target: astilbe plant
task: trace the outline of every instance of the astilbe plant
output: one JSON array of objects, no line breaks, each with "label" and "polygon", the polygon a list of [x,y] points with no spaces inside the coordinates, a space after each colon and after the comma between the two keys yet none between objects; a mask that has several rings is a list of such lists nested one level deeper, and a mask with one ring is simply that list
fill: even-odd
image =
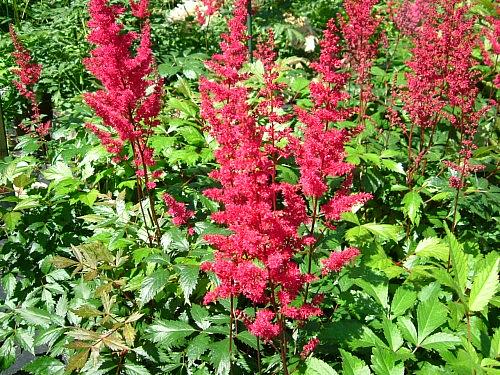
[{"label": "astilbe plant", "polygon": [[[87,127],[95,133],[109,152],[114,154],[114,161],[119,162],[126,158],[123,148],[128,144],[132,148],[137,179],[137,188],[139,197],[142,201],[143,194],[149,195],[151,219],[156,226],[156,236],[159,241],[159,227],[152,192],[156,185],[155,180],[162,172],[150,170],[155,165],[152,148],[148,146],[148,139],[152,132],[152,128],[158,125],[157,117],[161,109],[163,89],[162,80],[157,77],[155,62],[151,48],[148,0],[142,0],[138,2],[131,1],[132,14],[141,22],[141,33],[125,32],[122,24],[118,23],[118,16],[126,11],[120,5],[110,5],[107,0],[90,0],[89,7],[91,18],[88,24],[91,30],[88,40],[97,47],[91,51],[91,56],[84,61],[86,67],[102,84],[102,88],[95,92],[84,94],[87,103],[102,120],[103,125],[87,124]],[[134,42],[138,42],[137,50],[133,54],[132,47]]]},{"label": "astilbe plant", "polygon": [[[411,58],[406,64],[410,70],[406,75],[407,87],[399,91],[399,95],[403,103],[403,109],[408,115],[411,122],[409,127],[397,117],[393,117],[396,123],[401,126],[408,139],[408,156],[410,164],[407,174],[407,184],[413,186],[415,174],[422,168],[422,175],[425,168],[425,158],[433,144],[435,134],[439,124],[449,124],[448,131],[458,130],[461,146],[459,163],[446,163],[459,175],[451,177],[450,184],[454,187],[463,187],[463,179],[471,172],[480,168],[469,163],[474,147],[474,137],[480,119],[487,107],[476,111],[475,104],[478,94],[477,84],[479,77],[477,72],[473,70],[476,63],[472,56],[472,49],[478,45],[477,35],[474,31],[474,19],[466,14],[470,7],[456,0],[440,0],[427,10],[427,15],[421,26],[417,28],[412,39],[413,45]],[[414,151],[414,141],[418,137],[417,151]]]},{"label": "astilbe plant", "polygon": [[346,56],[349,62],[351,68],[355,74],[355,82],[359,87],[360,91],[359,96],[359,115],[361,122],[363,122],[367,107],[372,95],[372,89],[370,79],[370,70],[377,53],[380,38],[376,38],[380,22],[375,16],[374,7],[378,4],[378,0],[345,0],[343,3],[347,19],[341,18],[341,30],[347,46]]},{"label": "astilbe plant", "polygon": [[[321,74],[320,81],[311,84],[312,97],[315,104],[312,111],[297,109],[304,137],[298,137],[289,127],[289,115],[284,115],[283,84],[278,82],[279,72],[272,46],[272,36],[257,48],[256,56],[264,64],[263,88],[253,94],[245,81],[250,77],[241,70],[249,57],[246,42],[247,0],[237,0],[234,6],[234,16],[229,22],[229,32],[222,35],[221,52],[205,64],[213,73],[213,79],[202,77],[200,81],[201,113],[218,145],[214,153],[220,167],[209,175],[219,183],[221,187],[205,190],[206,195],[222,204],[221,210],[212,216],[214,221],[229,228],[231,235],[210,235],[205,237],[215,248],[214,261],[202,263],[202,270],[215,273],[220,283],[205,296],[205,304],[229,297],[231,301],[231,336],[235,317],[234,298],[244,296],[256,309],[255,317],[243,319],[249,331],[265,342],[278,340],[284,372],[287,375],[287,337],[285,321],[303,321],[322,314],[320,294],[308,298],[309,283],[323,276],[311,274],[311,263],[316,241],[315,227],[322,215],[326,221],[339,219],[341,213],[371,198],[368,194],[348,194],[349,177],[341,189],[331,200],[326,199],[328,191],[327,177],[348,176],[354,167],[345,162],[344,144],[349,138],[349,130],[331,128],[332,124],[346,118],[351,112],[336,107],[346,96],[342,91],[347,78],[344,74],[335,72],[342,63],[332,55],[338,52],[337,40],[334,36],[333,22],[329,23],[322,46],[323,50],[320,60],[312,66]],[[294,158],[301,172],[300,182],[296,185],[277,180],[277,167],[284,157]],[[338,271],[360,253],[356,250],[349,249],[342,252],[333,252],[329,260],[324,261],[324,277],[331,271]],[[302,273],[298,266],[304,259],[303,253],[309,254],[309,270]],[[318,345],[315,340],[308,343],[303,350],[305,357]],[[308,214],[306,198],[313,201],[314,211]]]},{"label": "astilbe plant", "polygon": [[32,61],[31,53],[26,48],[19,39],[13,25],[9,25],[9,30],[11,39],[14,46],[14,51],[12,54],[18,67],[13,69],[13,73],[18,77],[13,82],[20,95],[27,99],[31,108],[31,119],[34,129],[34,133],[30,127],[22,123],[18,124],[22,130],[27,133],[33,135],[37,135],[42,139],[49,133],[51,121],[43,121],[38,102],[35,90],[35,86],[39,81],[42,70],[42,65]]}]

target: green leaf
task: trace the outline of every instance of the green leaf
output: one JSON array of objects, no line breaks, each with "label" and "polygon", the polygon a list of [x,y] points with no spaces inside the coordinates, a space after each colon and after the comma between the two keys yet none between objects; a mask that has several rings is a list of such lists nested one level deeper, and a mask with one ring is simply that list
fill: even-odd
[{"label": "green leaf", "polygon": [[28,198],[21,200],[13,209],[13,211],[21,211],[26,209],[30,209],[36,207],[40,205],[39,198],[29,197]]},{"label": "green leaf", "polygon": [[6,298],[9,299],[12,297],[17,283],[16,277],[11,273],[8,273],[2,277],[2,285]]},{"label": "green leaf", "polygon": [[190,304],[189,298],[195,289],[198,281],[199,271],[199,265],[179,265],[179,285],[182,290],[184,295],[184,299],[186,304]]},{"label": "green leaf", "polygon": [[63,334],[65,328],[59,327],[55,328],[53,328],[46,330],[41,331],[36,338],[34,343],[37,347],[42,345],[46,345],[49,347],[51,347],[59,337]]},{"label": "green leaf", "polygon": [[28,323],[29,323],[47,328],[49,327],[51,322],[51,318],[50,314],[46,311],[36,308],[27,308],[25,309],[19,309],[17,310],[21,317]]},{"label": "green leaf", "polygon": [[21,329],[17,329],[15,333],[15,337],[21,348],[33,354],[34,354],[34,338],[31,333],[25,330]]},{"label": "green leaf", "polygon": [[498,287],[498,271],[500,259],[497,253],[494,252],[487,255],[487,256],[481,264],[480,271],[475,275],[470,294],[469,303],[468,307],[470,311],[482,311],[487,305],[496,292]]},{"label": "green leaf", "polygon": [[154,342],[166,347],[171,347],[179,345],[185,338],[195,332],[196,330],[187,323],[180,321],[175,321],[168,320],[164,321],[156,321],[156,323],[149,326],[146,330],[147,338]]},{"label": "green leaf", "polygon": [[61,181],[65,179],[69,179],[73,177],[73,175],[70,167],[66,164],[62,162],[57,162],[56,164],[50,167],[42,173],[44,177],[48,180],[54,180],[56,183]]},{"label": "green leaf", "polygon": [[343,375],[369,375],[371,374],[370,370],[368,366],[366,366],[365,362],[344,350],[340,348],[340,352],[342,356],[342,365]]},{"label": "green leaf", "polygon": [[418,226],[420,221],[421,214],[420,213],[420,206],[424,203],[420,195],[417,191],[411,191],[406,193],[402,201],[403,205],[403,212],[410,220],[413,224]]},{"label": "green leaf", "polygon": [[402,315],[411,307],[415,304],[416,299],[417,295],[416,292],[405,288],[403,285],[396,290],[391,305],[391,312],[393,316],[397,317]]},{"label": "green leaf", "polygon": [[124,366],[125,374],[130,375],[149,375],[151,374],[144,366],[127,361]]},{"label": "green leaf", "polygon": [[63,375],[65,367],[63,363],[58,360],[54,358],[46,357],[45,356],[37,358],[32,362],[26,365],[23,370],[28,372],[33,375]]},{"label": "green leaf", "polygon": [[202,329],[204,330],[208,328],[211,324],[210,320],[209,319],[209,314],[207,309],[201,306],[193,304],[191,310],[191,315],[196,324],[197,325]]},{"label": "green leaf", "polygon": [[491,340],[490,351],[490,355],[488,355],[492,358],[496,358],[500,357],[500,329],[496,328],[494,332],[493,336]]},{"label": "green leaf", "polygon": [[2,216],[3,221],[5,222],[6,228],[10,231],[14,230],[20,221],[23,215],[19,212],[8,212]]},{"label": "green leaf", "polygon": [[397,242],[399,234],[401,230],[401,227],[395,225],[383,224],[370,223],[366,223],[361,226],[366,229],[375,235],[380,237],[382,239],[389,239]]},{"label": "green leaf", "polygon": [[306,361],[306,367],[304,373],[304,375],[337,375],[337,373],[332,367],[322,360],[319,359],[314,357],[309,357]]},{"label": "green leaf", "polygon": [[198,129],[193,126],[183,126],[179,128],[178,127],[177,131],[186,141],[189,144],[196,146],[202,146],[206,144],[206,143],[205,139],[203,135]]},{"label": "green leaf", "polygon": [[372,368],[376,375],[404,375],[404,365],[401,363],[396,365],[397,358],[395,354],[385,349],[378,348],[374,348],[373,353],[371,357],[372,364]]},{"label": "green leaf", "polygon": [[451,334],[443,332],[438,332],[429,336],[421,342],[420,346],[426,349],[445,350],[453,349],[456,345],[460,345],[461,341],[459,338]]},{"label": "green leaf", "polygon": [[440,326],[445,323],[447,319],[448,311],[442,303],[435,299],[431,299],[426,301],[419,304],[417,308],[417,314],[418,336],[417,344],[420,345],[424,340],[428,336],[436,329]]},{"label": "green leaf", "polygon": [[193,362],[201,357],[206,351],[210,349],[211,343],[210,337],[207,335],[202,333],[191,340],[186,350],[186,354],[189,361]]},{"label": "green leaf", "polygon": [[408,317],[404,316],[405,317],[399,317],[398,320],[398,324],[405,339],[415,345],[417,345],[417,331],[413,323]]},{"label": "green leaf", "polygon": [[229,343],[230,343],[229,339],[225,339],[212,344],[211,347],[210,358],[212,363],[216,369],[216,375],[228,375],[230,371],[231,363],[231,359],[229,349]]},{"label": "green leaf", "polygon": [[158,269],[149,276],[144,278],[141,286],[140,293],[140,299],[142,304],[149,302],[158,293],[165,287],[168,280],[169,274],[168,270],[162,269]]},{"label": "green leaf", "polygon": [[389,309],[388,300],[388,284],[386,281],[377,283],[376,284],[372,282],[361,279],[358,279],[354,282],[359,286],[368,294],[378,302],[386,311]]},{"label": "green leaf", "polygon": [[467,257],[463,251],[461,246],[455,237],[453,233],[450,232],[446,225],[445,225],[450,251],[450,257],[452,268],[453,275],[456,283],[459,288],[458,292],[461,299],[464,300],[463,294],[466,286],[468,273],[468,264]]},{"label": "green leaf", "polygon": [[430,237],[426,238],[419,242],[415,250],[415,254],[421,257],[433,257],[443,261],[447,262],[449,254],[449,246],[440,239],[436,237]]},{"label": "green leaf", "polygon": [[395,352],[403,345],[403,339],[397,325],[392,322],[388,319],[384,318],[382,325],[383,331],[384,331],[384,335],[388,343],[390,348]]}]

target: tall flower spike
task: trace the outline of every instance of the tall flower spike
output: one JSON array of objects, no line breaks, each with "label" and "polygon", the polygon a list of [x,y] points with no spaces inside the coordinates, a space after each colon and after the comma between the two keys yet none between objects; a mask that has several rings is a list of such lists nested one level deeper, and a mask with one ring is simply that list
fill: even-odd
[{"label": "tall flower spike", "polygon": [[[117,22],[118,16],[126,10],[118,5],[109,5],[107,0],[91,0],[89,4],[91,17],[89,24],[91,30],[88,40],[97,47],[91,51],[91,57],[84,60],[87,69],[102,82],[103,88],[93,93],[86,93],[84,97],[87,103],[102,119],[105,129],[91,124],[87,125],[100,139],[109,152],[114,153],[116,161],[120,160],[122,148],[128,142],[132,145],[138,177],[144,177],[147,186],[152,187],[148,168],[154,165],[153,150],[147,146],[147,140],[153,126],[158,124],[156,118],[161,109],[162,81],[154,77],[156,73],[150,38],[150,26],[148,20],[144,21],[140,35],[133,32],[123,32],[123,26]],[[132,12],[138,17],[146,17],[148,1],[142,0],[137,3],[131,0]],[[139,40],[136,54],[131,53],[132,43]]]},{"label": "tall flower spike", "polygon": [[[478,93],[477,83],[479,78],[478,73],[473,68],[477,64],[472,56],[472,52],[479,42],[477,35],[474,31],[474,19],[467,15],[469,7],[458,0],[440,0],[429,10],[425,20],[415,33],[413,40],[412,57],[406,64],[411,70],[406,74],[407,82],[407,90],[399,93],[403,103],[403,108],[408,114],[412,123],[411,130],[406,132],[410,138],[415,130],[419,132],[429,129],[431,139],[428,146],[420,148],[416,153],[412,153],[412,144],[408,145],[409,158],[412,163],[408,173],[408,183],[412,183],[412,176],[429,150],[434,132],[439,123],[449,123],[461,133],[462,142],[460,156],[460,166],[448,164],[453,170],[465,176],[476,167],[467,166],[474,148],[473,141],[480,118],[485,110],[475,111],[475,104]],[[450,182],[455,187],[460,185],[454,176]]]},{"label": "tall flower spike", "polygon": [[373,15],[373,8],[380,0],[344,0],[344,8],[348,18],[347,20],[341,19],[341,25],[342,33],[347,43],[347,56],[352,69],[356,74],[356,82],[360,87],[360,115],[364,117],[366,102],[371,98],[371,85],[369,77],[371,67],[377,53],[378,47],[378,42],[374,38],[380,23]]},{"label": "tall flower spike", "polygon": [[[41,115],[34,87],[39,81],[42,69],[42,65],[37,63],[32,62],[32,58],[30,53],[21,42],[18,37],[13,26],[14,25],[9,25],[9,31],[12,42],[14,46],[14,51],[12,54],[18,67],[12,70],[18,79],[13,81],[14,84],[20,95],[24,97],[29,101],[31,108],[31,119],[34,124],[35,130],[39,137],[43,137],[48,134],[50,127],[50,121],[42,122]],[[25,133],[30,133],[30,128],[21,123],[20,126]]]}]

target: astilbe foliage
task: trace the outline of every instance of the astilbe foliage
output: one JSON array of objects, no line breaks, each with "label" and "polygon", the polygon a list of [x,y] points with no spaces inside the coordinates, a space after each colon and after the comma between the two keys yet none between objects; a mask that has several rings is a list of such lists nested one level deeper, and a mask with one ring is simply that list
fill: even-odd
[{"label": "astilbe foliage", "polygon": [[[478,45],[477,35],[474,31],[474,19],[466,14],[470,7],[457,0],[440,0],[429,10],[426,19],[413,35],[412,57],[406,64],[410,70],[406,75],[407,89],[398,93],[403,102],[403,108],[412,122],[409,130],[404,123],[399,122],[408,138],[408,153],[411,164],[408,174],[408,183],[412,183],[413,176],[432,145],[437,126],[441,123],[448,123],[459,132],[461,144],[460,159],[459,164],[447,163],[453,169],[464,176],[478,168],[468,164],[475,147],[473,143],[479,120],[487,108],[476,111],[475,104],[478,93],[477,84],[479,77],[477,72],[473,69],[476,63],[472,56],[472,49]],[[413,154],[412,141],[416,130],[421,136],[419,150]],[[427,128],[429,139],[425,145],[423,137]],[[449,182],[457,188],[457,181],[453,177]]]},{"label": "astilbe foliage", "polygon": [[[303,126],[304,138],[297,138],[287,126],[291,115],[284,114],[283,84],[278,82],[279,70],[275,61],[276,55],[272,48],[272,32],[268,41],[259,45],[256,54],[264,66],[263,88],[253,95],[256,100],[250,101],[253,93],[245,83],[249,75],[241,71],[248,58],[246,27],[247,0],[239,0],[235,2],[234,16],[229,22],[229,32],[222,35],[221,53],[215,55],[206,64],[213,74],[213,79],[202,77],[200,81],[201,113],[218,144],[215,156],[220,167],[209,175],[219,183],[221,187],[205,190],[206,195],[222,204],[222,209],[211,217],[218,223],[227,226],[231,231],[231,235],[210,235],[205,237],[215,248],[214,260],[202,264],[202,270],[215,273],[220,283],[205,296],[205,304],[221,299],[244,296],[258,307],[255,318],[245,320],[250,332],[264,340],[270,340],[283,333],[285,319],[305,320],[322,314],[319,304],[322,298],[298,299],[309,283],[319,278],[309,272],[301,272],[297,260],[299,253],[316,242],[313,233],[300,234],[299,228],[312,224],[308,214],[304,195],[319,202],[328,190],[326,180],[327,176],[347,176],[354,166],[344,162],[344,144],[349,138],[349,131],[329,128],[329,124],[345,119],[351,112],[336,107],[347,96],[341,91],[347,79],[344,73],[335,73],[341,63],[333,56],[337,51],[336,41],[329,40],[333,33],[333,20],[326,31],[321,60],[313,65],[316,71],[320,72],[323,83],[315,82],[310,86],[315,107],[311,113],[301,109],[296,109]],[[283,157],[294,157],[301,171],[300,183],[295,185],[277,180],[277,165]],[[349,211],[353,205],[367,200],[370,195],[353,195],[350,202],[344,202],[339,212]],[[341,196],[349,196],[347,183],[341,192]]]},{"label": "astilbe foliage", "polygon": [[[9,31],[12,42],[14,46],[14,51],[12,54],[18,67],[13,69],[13,73],[19,78],[13,81],[20,95],[27,99],[31,108],[31,119],[34,125],[34,129],[37,135],[42,138],[48,134],[51,125],[50,121],[43,122],[38,103],[35,90],[35,86],[39,81],[42,70],[42,65],[34,62],[33,63],[30,51],[23,45],[15,31],[13,25],[9,25]],[[20,123],[21,129],[27,133],[31,133],[30,127]]]},{"label": "astilbe foliage", "polygon": [[[101,82],[103,87],[96,92],[86,93],[84,97],[87,103],[102,120],[105,129],[98,125],[88,124],[87,127],[95,133],[109,152],[113,153],[117,162],[123,159],[123,147],[128,143],[132,146],[137,175],[143,178],[148,189],[155,188],[154,177],[149,170],[155,163],[153,159],[153,151],[147,144],[151,129],[158,124],[157,117],[161,109],[162,90],[162,81],[156,77],[155,64],[151,48],[150,27],[148,20],[147,1],[142,0],[137,3],[131,0],[131,5],[134,16],[142,20],[141,33],[125,32],[122,24],[117,22],[117,17],[126,10],[118,5],[110,5],[107,0],[90,0],[89,7],[91,18],[88,24],[91,31],[88,40],[96,46],[91,52],[91,57],[84,60],[86,68]],[[138,40],[138,45],[135,55],[132,50],[132,44]]]}]

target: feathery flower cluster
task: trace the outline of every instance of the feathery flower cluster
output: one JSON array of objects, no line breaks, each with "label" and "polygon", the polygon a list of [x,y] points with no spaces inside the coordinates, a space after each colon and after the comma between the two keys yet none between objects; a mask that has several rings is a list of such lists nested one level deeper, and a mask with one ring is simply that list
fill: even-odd
[{"label": "feathery flower cluster", "polygon": [[201,2],[203,6],[201,7],[196,7],[197,19],[200,25],[204,25],[209,17],[210,17],[216,13],[220,8],[223,5],[224,1],[222,0],[201,0]]},{"label": "feathery flower cluster", "polygon": [[[362,104],[371,98],[371,85],[369,77],[371,67],[378,50],[378,41],[374,38],[380,23],[373,15],[373,9],[379,0],[344,0],[344,8],[349,20],[341,19],[341,28],[343,36],[347,43],[347,56],[352,68],[356,73],[356,82],[360,87],[360,100]],[[365,111],[364,107],[359,110]]]},{"label": "feathery flower cluster", "polygon": [[[440,121],[446,120],[461,133],[462,145],[460,165],[447,163],[449,166],[464,177],[479,167],[468,164],[475,146],[473,142],[479,119],[488,108],[476,111],[474,107],[478,92],[477,86],[478,74],[473,69],[476,63],[472,56],[473,48],[478,45],[478,39],[474,29],[474,19],[467,16],[469,7],[458,0],[439,0],[428,12],[427,17],[414,35],[413,40],[412,58],[406,64],[412,70],[406,75],[408,89],[400,94],[404,103],[403,108],[408,114],[414,126],[420,129],[430,128],[432,133]],[[425,147],[412,157],[415,170],[429,148]],[[461,186],[454,175],[449,183],[454,187]]]},{"label": "feathery flower cluster", "polygon": [[[105,129],[91,123],[86,126],[95,133],[109,152],[115,154],[115,161],[121,161],[123,148],[127,141],[131,144],[138,177],[144,178],[148,189],[154,188],[153,175],[147,169],[155,164],[153,158],[153,150],[147,146],[147,140],[152,128],[158,124],[156,118],[161,109],[162,81],[155,77],[155,64],[151,49],[150,28],[148,20],[148,0],[130,1],[133,14],[136,18],[144,19],[140,35],[134,32],[124,32],[123,25],[117,22],[117,17],[126,10],[118,5],[110,5],[107,0],[90,0],[89,7],[91,18],[89,25],[91,31],[88,40],[96,46],[84,63],[89,71],[102,82],[103,88],[94,93],[86,93],[84,97],[87,103],[102,119]],[[138,39],[138,46],[135,54],[131,52],[132,44]]]},{"label": "feathery flower cluster", "polygon": [[[51,125],[50,121],[42,122],[39,106],[34,89],[34,87],[39,80],[43,65],[32,62],[32,58],[30,53],[20,41],[14,29],[13,25],[9,25],[9,30],[11,39],[14,46],[14,51],[12,54],[18,67],[18,68],[13,69],[14,74],[19,78],[13,82],[20,95],[24,97],[29,101],[31,108],[31,119],[35,127],[34,129],[40,138],[47,135]],[[20,125],[21,129],[27,133],[30,133],[30,128],[22,123]]]},{"label": "feathery flower cluster", "polygon": [[314,351],[316,347],[320,342],[321,341],[317,338],[313,338],[308,341],[308,342],[303,348],[300,354],[301,359],[305,359]]},{"label": "feathery flower cluster", "polygon": [[172,219],[172,223],[177,226],[180,226],[187,223],[189,219],[194,216],[194,212],[186,209],[186,205],[182,203],[176,201],[170,194],[164,193],[162,197],[164,201],[168,208],[168,212]]},{"label": "feathery flower cluster", "polygon": [[432,8],[432,0],[405,0],[401,5],[397,11],[394,17],[394,22],[400,31],[404,34],[410,36],[414,34],[422,23],[426,19],[430,12]]},{"label": "feathery flower cluster", "polygon": [[[250,332],[266,341],[271,340],[282,332],[285,318],[303,320],[323,314],[319,306],[322,298],[313,298],[311,302],[297,300],[305,285],[318,278],[314,275],[301,272],[294,258],[302,249],[315,243],[313,235],[299,235],[299,227],[310,223],[305,201],[301,193],[319,200],[327,191],[326,176],[346,176],[354,167],[343,161],[345,155],[343,144],[348,138],[348,131],[329,129],[328,124],[345,118],[350,112],[336,107],[346,96],[342,91],[347,78],[344,74],[335,72],[341,65],[333,55],[338,52],[337,39],[332,42],[328,37],[333,36],[333,20],[329,24],[322,46],[324,50],[319,62],[312,66],[322,74],[322,83],[316,82],[310,86],[315,105],[314,112],[297,109],[305,135],[303,140],[294,137],[285,124],[290,117],[283,113],[283,85],[277,81],[279,75],[272,44],[273,36],[271,32],[268,43],[259,44],[256,55],[264,65],[264,86],[257,94],[258,104],[252,107],[249,100],[251,93],[244,83],[249,76],[241,70],[248,57],[246,28],[247,0],[238,0],[235,4],[234,16],[229,22],[229,33],[222,35],[221,53],[215,55],[206,64],[216,77],[212,80],[202,77],[200,81],[201,113],[208,123],[210,131],[220,146],[214,153],[221,168],[211,173],[211,177],[218,181],[221,187],[206,190],[205,195],[223,204],[223,209],[211,216],[217,223],[225,225],[232,231],[230,235],[210,235],[205,237],[215,248],[214,261],[202,264],[201,270],[215,273],[220,283],[205,296],[205,304],[219,299],[243,295],[260,308],[253,319],[245,319]],[[276,180],[277,163],[282,157],[294,157],[299,165],[302,176],[298,186]],[[363,201],[362,197],[354,195],[352,204]],[[342,212],[351,208],[350,204],[343,204]]]}]

